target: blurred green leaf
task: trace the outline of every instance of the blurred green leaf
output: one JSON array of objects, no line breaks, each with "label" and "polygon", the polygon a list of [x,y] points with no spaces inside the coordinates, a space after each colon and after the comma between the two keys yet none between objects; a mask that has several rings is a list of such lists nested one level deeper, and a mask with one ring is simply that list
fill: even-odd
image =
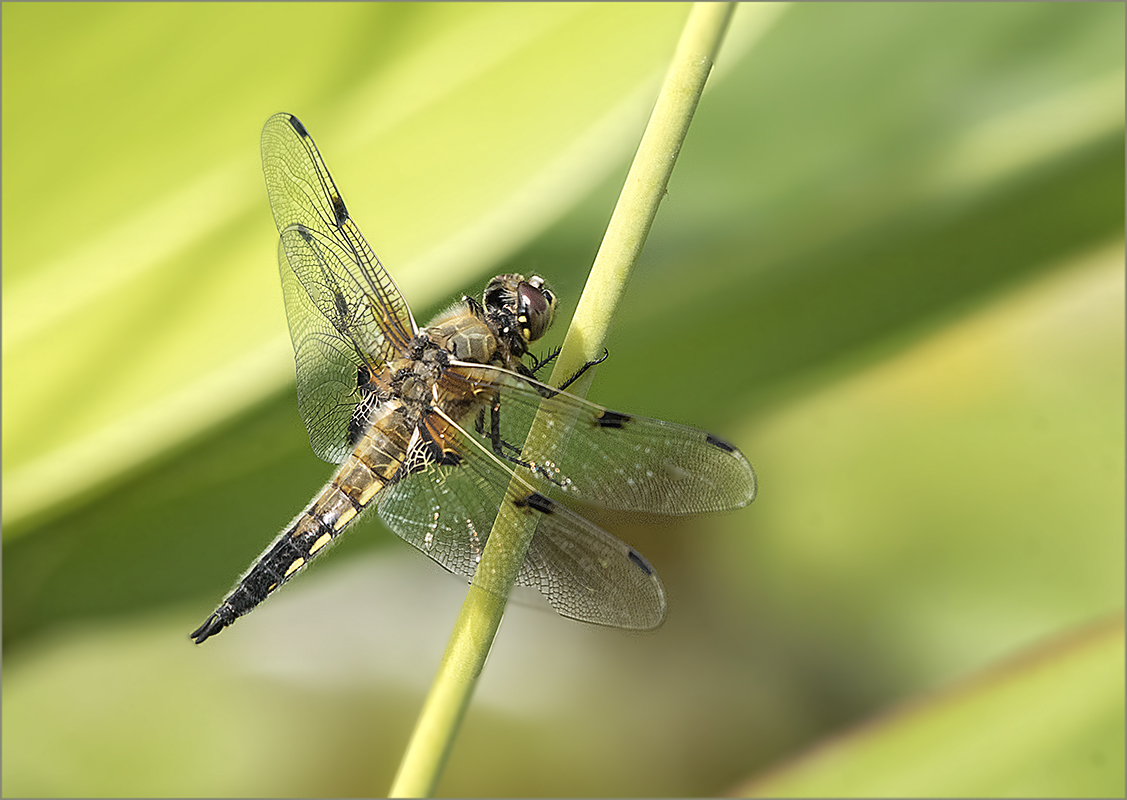
[{"label": "blurred green leaf", "polygon": [[[487,5],[405,7],[398,5],[209,7],[188,5],[16,6],[4,9],[5,198],[4,221],[4,405],[5,537],[20,533],[34,516],[53,515],[276,392],[293,376],[273,257],[273,232],[258,159],[258,131],[271,112],[291,110],[315,133],[351,207],[412,303],[425,307],[439,302],[547,225],[630,151],[683,19],[685,6]],[[323,56],[359,44],[379,56],[352,68]],[[114,37],[113,58],[82,60],[91,36]],[[42,31],[51,31],[53,60],[43,46]],[[567,53],[585,54],[560,70]],[[89,389],[74,403],[75,388]]]},{"label": "blurred green leaf", "polygon": [[823,743],[812,753],[736,790],[738,796],[797,797],[898,797],[921,796],[966,797],[1117,797],[1126,791],[1123,767],[1124,737],[1124,617],[1120,616],[996,666],[946,691],[922,698],[847,735]]}]

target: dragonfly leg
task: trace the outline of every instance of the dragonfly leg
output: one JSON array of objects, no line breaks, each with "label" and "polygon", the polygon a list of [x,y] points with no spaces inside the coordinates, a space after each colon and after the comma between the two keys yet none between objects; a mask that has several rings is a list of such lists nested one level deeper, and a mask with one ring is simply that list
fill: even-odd
[{"label": "dragonfly leg", "polygon": [[533,376],[550,363],[555,360],[563,347],[557,347],[548,354],[542,358],[533,357],[534,363],[528,367]]},{"label": "dragonfly leg", "polygon": [[[496,397],[490,407],[490,430],[488,436],[495,454],[499,457],[513,464],[520,466],[545,479],[554,485],[563,488],[565,484],[558,478],[553,476],[552,472],[542,465],[521,458],[521,448],[506,441],[502,438],[500,430],[500,406],[499,397]],[[484,423],[482,411],[476,424],[477,432],[484,434]]]},{"label": "dragonfly leg", "polygon": [[603,362],[609,357],[609,351],[604,347],[604,354],[600,357],[596,359],[587,361],[575,374],[561,384],[557,389],[564,390],[582,376],[588,370],[594,366]]}]

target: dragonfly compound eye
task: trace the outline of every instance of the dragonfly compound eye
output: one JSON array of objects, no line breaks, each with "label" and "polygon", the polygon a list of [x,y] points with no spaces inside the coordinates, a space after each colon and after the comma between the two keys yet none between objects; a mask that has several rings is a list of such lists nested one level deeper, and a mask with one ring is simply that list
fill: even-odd
[{"label": "dragonfly compound eye", "polygon": [[522,281],[517,287],[518,303],[518,320],[522,327],[522,333],[527,341],[534,341],[540,338],[550,327],[554,319],[556,308],[556,297],[543,279],[538,276],[534,276],[527,281]]}]

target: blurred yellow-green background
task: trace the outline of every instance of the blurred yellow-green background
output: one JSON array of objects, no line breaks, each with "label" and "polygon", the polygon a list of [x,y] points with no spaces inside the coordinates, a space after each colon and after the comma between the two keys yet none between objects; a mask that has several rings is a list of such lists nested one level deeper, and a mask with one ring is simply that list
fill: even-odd
[{"label": "blurred yellow-green background", "polygon": [[[1121,795],[1124,791],[1124,8],[1122,4],[752,4],[738,8],[589,396],[614,408],[691,423],[738,443],[760,473],[760,498],[740,512],[653,528],[607,521],[657,566],[671,599],[667,624],[641,636],[572,624],[519,599],[510,607],[439,790],[446,795]],[[269,114],[289,110],[312,131],[352,213],[422,320],[503,269],[545,274],[564,299],[561,339],[688,9],[678,4],[3,4],[3,793],[14,796],[372,796],[386,792],[466,589],[371,519],[291,587],[199,649],[186,638],[262,548],[320,486],[331,469],[311,453],[294,402],[292,363],[275,263],[275,235],[260,172],[257,134]]]}]

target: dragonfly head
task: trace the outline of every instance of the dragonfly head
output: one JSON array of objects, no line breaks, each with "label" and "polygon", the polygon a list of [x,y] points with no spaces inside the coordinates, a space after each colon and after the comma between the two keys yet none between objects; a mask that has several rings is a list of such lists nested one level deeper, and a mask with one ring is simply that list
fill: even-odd
[{"label": "dragonfly head", "polygon": [[554,320],[556,308],[556,297],[543,278],[535,275],[528,279],[518,274],[505,274],[493,278],[486,288],[483,300],[487,313],[511,321],[510,326],[520,346],[515,349],[522,353],[529,343],[542,337]]}]

